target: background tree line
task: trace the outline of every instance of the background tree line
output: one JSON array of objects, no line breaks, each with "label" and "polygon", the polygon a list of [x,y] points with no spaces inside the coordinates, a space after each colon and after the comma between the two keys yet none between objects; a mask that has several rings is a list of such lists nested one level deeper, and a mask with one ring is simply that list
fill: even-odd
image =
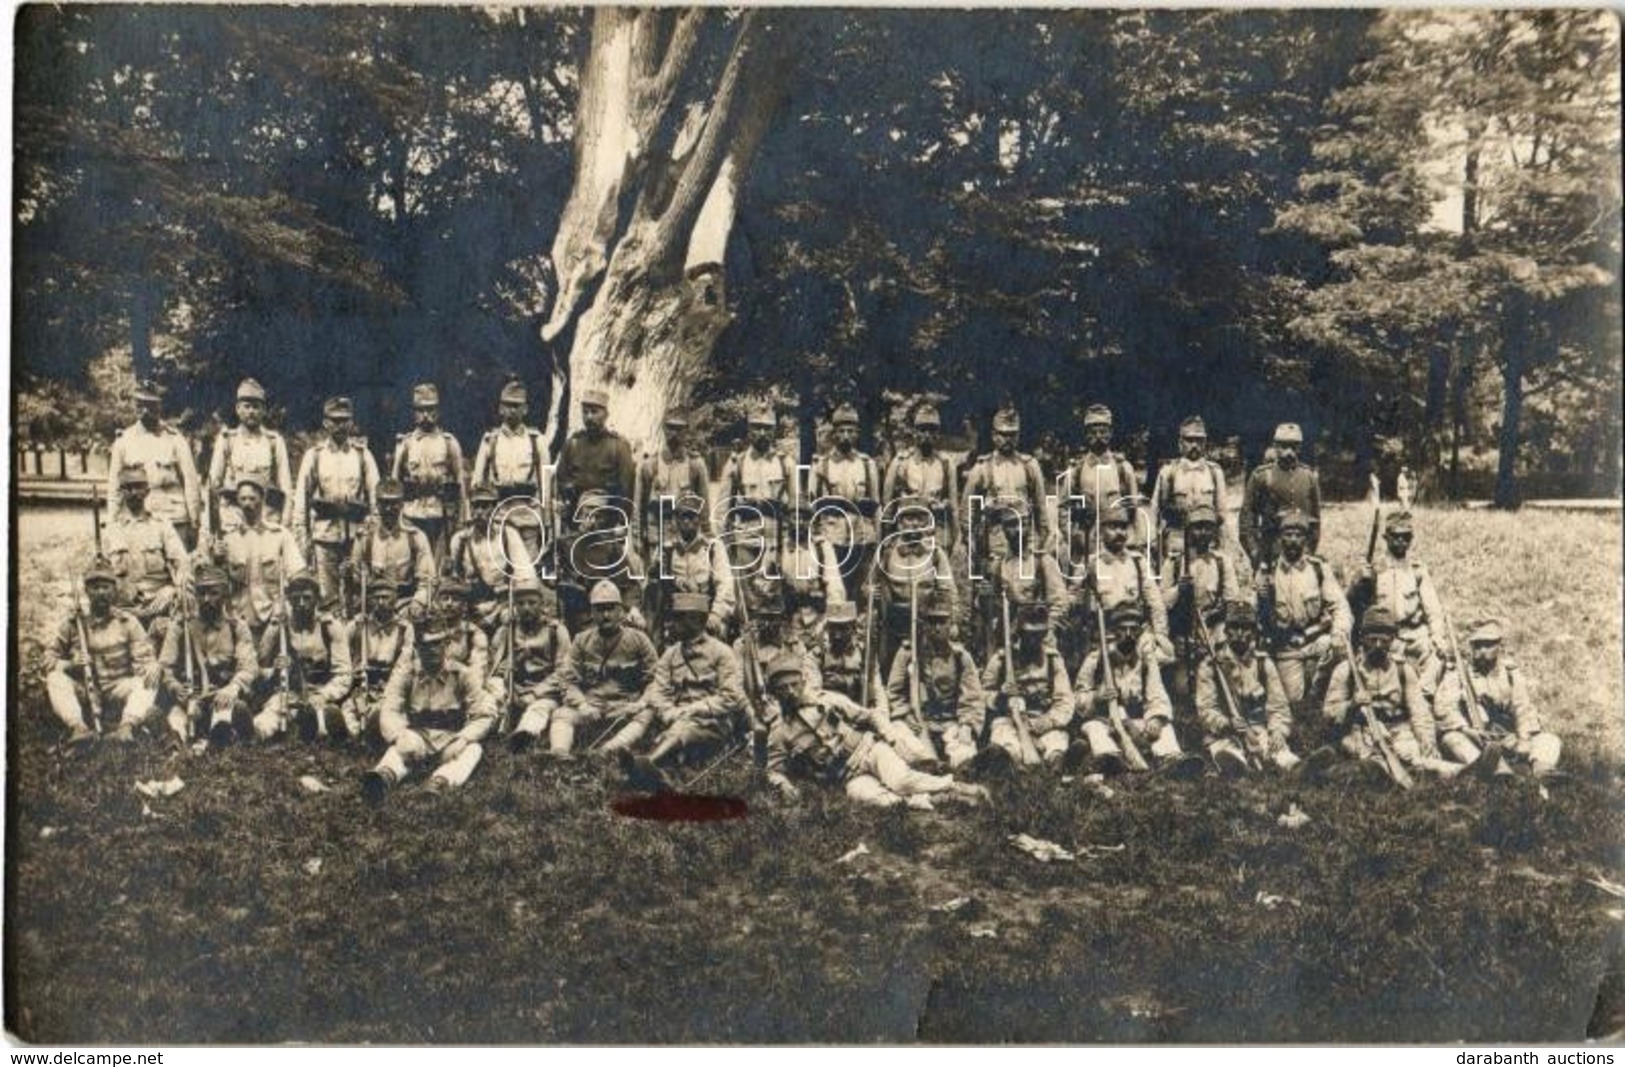
[{"label": "background tree line", "polygon": [[1058,454],[1074,444],[1082,406],[1105,401],[1146,461],[1170,455],[1179,418],[1198,411],[1254,461],[1276,421],[1302,421],[1329,473],[1350,482],[1403,458],[1440,492],[1485,492],[1513,505],[1522,476],[1564,474],[1563,491],[1617,495],[1620,483],[1620,225],[1618,21],[1600,12],[630,10],[626,9],[27,7],[17,29],[14,375],[17,434],[37,441],[111,436],[134,374],[160,377],[190,429],[226,413],[238,378],[259,377],[296,430],[314,426],[322,395],[347,390],[377,447],[407,425],[411,381],[438,380],[449,427],[472,441],[508,374],[528,381],[559,435],[572,388],[607,385],[615,423],[644,437],[668,404],[694,404],[707,431],[733,437],[745,397],[773,397],[810,424],[845,399],[883,428],[921,396],[940,400],[946,423],[980,428],[1001,403],[1019,403],[1033,444]]}]

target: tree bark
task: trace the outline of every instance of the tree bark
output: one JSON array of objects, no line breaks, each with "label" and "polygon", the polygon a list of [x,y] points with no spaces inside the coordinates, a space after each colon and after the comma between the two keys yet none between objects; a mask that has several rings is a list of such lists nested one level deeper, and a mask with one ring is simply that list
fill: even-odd
[{"label": "tree bark", "polygon": [[1525,346],[1531,338],[1525,311],[1520,308],[1517,313],[1517,328],[1508,332],[1501,365],[1504,389],[1497,475],[1493,504],[1498,509],[1516,509],[1520,504],[1516,467],[1521,431],[1521,414],[1524,397]]}]

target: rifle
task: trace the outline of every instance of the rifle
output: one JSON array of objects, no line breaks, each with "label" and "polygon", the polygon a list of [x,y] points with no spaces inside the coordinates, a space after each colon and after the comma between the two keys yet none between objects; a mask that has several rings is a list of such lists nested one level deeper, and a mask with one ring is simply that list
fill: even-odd
[{"label": "rifle", "polygon": [[754,761],[758,769],[765,769],[767,756],[767,730],[761,715],[766,696],[766,687],[762,678],[757,638],[751,621],[747,602],[749,594],[747,583],[741,583],[736,600],[741,623],[742,673],[746,697],[746,713],[752,737]]},{"label": "rifle", "polygon": [[1416,784],[1394,749],[1384,727],[1377,722],[1371,707],[1371,695],[1359,673],[1358,659],[1346,634],[1343,639],[1352,683],[1356,691],[1356,701],[1360,706],[1367,734],[1378,749],[1389,776],[1403,790],[1410,790]]},{"label": "rifle", "polygon": [[516,694],[515,681],[515,670],[518,637],[515,606],[515,577],[510,573],[508,584],[508,615],[506,629],[508,652],[505,673],[504,703],[502,717],[503,721],[499,722],[499,730],[505,733],[508,728],[508,722],[512,720]]},{"label": "rifle", "polygon": [[[936,749],[930,732],[923,718],[923,700],[919,670],[919,658],[921,654],[918,627],[918,588],[917,575],[911,572],[910,579],[910,665],[909,672],[908,713],[918,737],[927,750],[935,753]],[[866,665],[869,653],[866,647]]]},{"label": "rifle", "polygon": [[[1016,678],[1011,629],[1010,603],[1007,591],[1001,591],[1005,679],[1013,689],[1019,690]],[[1017,732],[1023,763],[1030,766],[1041,764],[1041,758],[1033,741],[1024,711],[1020,712],[1010,709],[1010,717]]]},{"label": "rifle", "polygon": [[1462,686],[1462,698],[1465,705],[1466,716],[1471,730],[1482,737],[1488,730],[1489,725],[1480,703],[1476,687],[1471,679],[1471,671],[1462,658],[1455,631],[1448,613],[1444,613],[1442,620],[1455,662],[1455,668]]},{"label": "rifle", "polygon": [[95,557],[100,559],[103,555],[102,532],[100,515],[101,505],[99,484],[92,483],[92,509],[93,531],[95,551]]},{"label": "rifle", "polygon": [[1239,704],[1222,665],[1217,658],[1217,650],[1210,631],[1200,610],[1193,604],[1193,617],[1196,630],[1208,653],[1208,662],[1214,673],[1232,728],[1240,737],[1244,759],[1250,771],[1261,770],[1263,753],[1258,750],[1253,739],[1253,734],[1240,710]]},{"label": "rifle", "polygon": [[[285,575],[279,573],[279,586],[281,598],[281,616],[279,622],[279,656],[289,663],[283,670],[279,686],[284,712],[289,706],[289,689],[293,685],[291,676],[294,672],[294,665],[291,656],[291,611],[287,596]],[[325,713],[320,707],[311,707],[308,699],[305,672],[302,666],[298,671],[297,694],[293,704],[312,710],[316,718],[316,733],[318,737],[326,737],[328,733]],[[316,625],[321,625],[319,618]]]},{"label": "rifle", "polygon": [[102,731],[104,708],[102,699],[100,674],[91,651],[86,620],[88,609],[81,606],[80,599],[81,584],[76,573],[70,563],[69,570],[72,623],[76,632],[79,652],[86,664],[86,688],[92,721],[90,725],[93,731],[99,735]]},{"label": "rifle", "polygon": [[1380,529],[1382,507],[1381,502],[1380,483],[1377,475],[1373,472],[1370,476],[1370,483],[1373,505],[1372,521],[1368,539],[1366,554],[1366,561],[1368,565],[1374,563],[1375,551]]},{"label": "rifle", "polygon": [[[1091,577],[1100,643],[1099,650],[1100,678],[1111,690],[1116,691],[1114,672],[1110,662],[1110,645],[1103,602],[1099,587],[1099,574],[1102,549],[1101,534],[1101,510],[1100,502],[1102,465],[1095,466],[1095,560]],[[1137,771],[1146,771],[1151,768],[1126,727],[1126,714],[1119,700],[1114,699],[1108,707],[1108,717],[1125,759],[1131,769]]]}]

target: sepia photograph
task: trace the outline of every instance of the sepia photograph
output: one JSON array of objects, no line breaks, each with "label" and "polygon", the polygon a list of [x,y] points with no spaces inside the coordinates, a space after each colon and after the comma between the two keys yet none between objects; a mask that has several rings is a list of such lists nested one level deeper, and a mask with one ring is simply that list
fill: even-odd
[{"label": "sepia photograph", "polygon": [[30,1045],[1441,1045],[1625,1041],[1625,586],[1622,582],[1621,18],[1607,9],[617,7],[26,4],[13,11],[9,525],[3,987],[7,1039]]}]

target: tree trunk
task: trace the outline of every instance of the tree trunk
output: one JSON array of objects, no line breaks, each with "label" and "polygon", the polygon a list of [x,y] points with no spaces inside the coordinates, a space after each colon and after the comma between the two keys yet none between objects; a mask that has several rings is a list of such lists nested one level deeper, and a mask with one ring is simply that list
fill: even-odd
[{"label": "tree trunk", "polygon": [[152,332],[156,298],[148,284],[138,281],[130,295],[129,325],[133,376],[138,381],[153,377]]},{"label": "tree trunk", "polygon": [[1520,308],[1517,329],[1508,331],[1502,359],[1502,371],[1504,391],[1499,446],[1498,468],[1493,503],[1497,509],[1516,509],[1520,504],[1516,469],[1521,429],[1521,414],[1524,397],[1523,377],[1525,362],[1524,346],[1530,339],[1529,324],[1522,318],[1526,313]]}]

